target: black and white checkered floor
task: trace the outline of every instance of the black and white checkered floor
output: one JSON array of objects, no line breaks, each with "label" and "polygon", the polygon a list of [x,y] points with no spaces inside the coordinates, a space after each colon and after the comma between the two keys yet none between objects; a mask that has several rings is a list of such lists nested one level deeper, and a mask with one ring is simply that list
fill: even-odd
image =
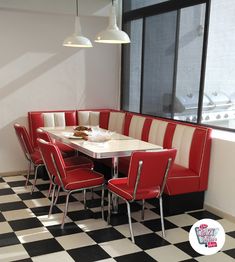
[{"label": "black and white checkered floor", "polygon": [[[38,180],[37,188],[34,193],[30,194],[30,187],[24,188],[25,176],[20,176],[0,178],[0,261],[82,261],[86,262],[93,261],[158,261],[162,262],[179,261],[216,261],[223,262],[235,260],[235,224],[210,213],[206,211],[201,211],[185,214],[165,217],[166,239],[161,238],[161,230],[158,209],[152,204],[146,203],[145,221],[141,221],[139,204],[132,205],[132,212],[133,226],[136,244],[131,243],[130,238],[125,204],[119,204],[119,215],[112,215],[111,225],[107,226],[106,222],[101,219],[99,192],[95,193],[94,200],[88,200],[88,210],[84,210],[82,199],[84,194],[75,194],[71,197],[68,216],[64,230],[59,229],[64,207],[65,198],[62,193],[52,215],[49,219],[48,214],[50,202],[47,197],[48,187],[48,181]],[[221,252],[211,256],[201,256],[192,249],[188,241],[188,233],[192,224],[201,218],[210,218],[218,220],[226,230],[226,242]],[[88,193],[87,199],[91,199]]]}]

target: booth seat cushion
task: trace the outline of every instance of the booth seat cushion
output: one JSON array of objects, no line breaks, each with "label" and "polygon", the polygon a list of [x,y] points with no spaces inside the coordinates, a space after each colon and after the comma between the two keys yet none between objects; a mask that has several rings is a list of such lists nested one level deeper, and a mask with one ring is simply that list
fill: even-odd
[{"label": "booth seat cushion", "polygon": [[108,129],[108,130],[113,131],[118,133],[123,134],[124,129],[125,113],[123,112],[110,112],[109,118]]}]

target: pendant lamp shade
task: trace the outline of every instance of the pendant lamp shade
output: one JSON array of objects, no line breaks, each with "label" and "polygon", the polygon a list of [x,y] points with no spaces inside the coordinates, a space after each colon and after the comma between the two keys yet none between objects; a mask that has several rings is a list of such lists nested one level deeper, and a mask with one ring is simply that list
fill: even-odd
[{"label": "pendant lamp shade", "polygon": [[63,43],[63,46],[70,47],[83,47],[87,48],[92,47],[92,45],[91,41],[87,38],[83,36],[82,35],[81,28],[80,19],[78,15],[78,0],[76,0],[76,11],[77,9],[75,20],[75,29],[73,34],[65,39]]},{"label": "pendant lamp shade", "polygon": [[123,31],[118,28],[116,18],[116,13],[115,6],[112,4],[109,20],[109,24],[107,28],[103,31],[99,33],[96,37],[95,42],[102,43],[117,44],[121,44],[130,43],[130,39],[128,35]]}]

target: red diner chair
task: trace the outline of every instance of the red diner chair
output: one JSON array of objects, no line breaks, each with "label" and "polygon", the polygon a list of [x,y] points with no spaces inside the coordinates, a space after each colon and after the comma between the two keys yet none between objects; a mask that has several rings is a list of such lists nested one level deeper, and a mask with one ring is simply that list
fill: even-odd
[{"label": "red diner chair", "polygon": [[[15,123],[14,126],[15,131],[20,144],[26,158],[29,163],[28,172],[26,181],[25,186],[27,186],[29,179],[30,174],[32,166],[34,167],[34,185],[36,182],[36,180],[35,180],[37,176],[39,168],[44,165],[41,155],[39,151],[34,149],[31,139],[25,127],[17,123]],[[33,192],[33,186],[31,191]]]},{"label": "red diner chair", "polygon": [[52,143],[45,141],[41,139],[37,139],[38,145],[47,170],[49,175],[52,179],[54,185],[53,189],[51,205],[49,215],[51,214],[52,208],[55,203],[54,201],[55,195],[55,190],[56,186],[60,187],[63,191],[67,193],[66,202],[63,219],[62,218],[61,228],[63,228],[67,214],[69,202],[69,198],[71,194],[79,191],[83,191],[87,189],[92,189],[98,187],[102,187],[101,207],[102,219],[104,216],[103,212],[104,190],[104,179],[103,175],[88,168],[83,168],[67,169],[64,160],[60,151],[56,145]]},{"label": "red diner chair", "polygon": [[[58,147],[64,160],[65,166],[67,170],[71,170],[79,167],[93,169],[94,167],[94,165],[92,161],[86,157],[82,156],[75,156],[75,155],[68,157],[66,154],[65,156],[62,150],[61,150],[57,144],[56,144]],[[48,133],[39,128],[37,130],[37,137],[45,141],[50,143],[54,143]],[[50,181],[50,185],[48,194],[48,198],[50,196],[51,190],[53,183],[53,182],[50,175],[49,177]],[[59,187],[57,197],[59,194],[60,189]]]},{"label": "red diner chair", "polygon": [[59,148],[64,158],[67,157],[73,156],[77,154],[77,151],[72,148],[69,146],[65,144],[58,141],[53,141],[53,140],[48,133],[40,128],[38,128],[37,131],[37,138],[40,138],[48,142],[54,142]]},{"label": "red diner chair", "polygon": [[[111,193],[123,199],[127,203],[128,218],[131,237],[133,243],[135,243],[134,238],[131,221],[130,202],[142,200],[143,204],[142,213],[144,210],[144,202],[146,199],[159,198],[162,233],[163,237],[165,237],[162,196],[166,183],[168,175],[169,175],[172,169],[172,165],[174,161],[176,154],[176,149],[170,149],[157,152],[134,152],[131,157],[129,170],[128,173],[128,177],[122,178],[113,178],[108,181],[108,216],[107,220],[108,224],[110,223],[111,207]],[[143,212],[142,215],[143,218]]]}]

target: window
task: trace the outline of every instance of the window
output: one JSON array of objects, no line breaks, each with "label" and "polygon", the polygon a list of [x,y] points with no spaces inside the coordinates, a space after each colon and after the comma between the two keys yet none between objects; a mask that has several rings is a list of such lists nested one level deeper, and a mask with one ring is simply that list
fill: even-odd
[{"label": "window", "polygon": [[123,5],[123,27],[131,36],[131,45],[123,45],[122,74],[122,98],[121,105],[124,110],[179,120],[226,128],[235,129],[235,36],[235,27],[234,22],[235,4],[233,0],[222,1],[218,0],[212,1],[211,12],[210,11],[210,0],[164,1],[154,1],[124,0]]}]

